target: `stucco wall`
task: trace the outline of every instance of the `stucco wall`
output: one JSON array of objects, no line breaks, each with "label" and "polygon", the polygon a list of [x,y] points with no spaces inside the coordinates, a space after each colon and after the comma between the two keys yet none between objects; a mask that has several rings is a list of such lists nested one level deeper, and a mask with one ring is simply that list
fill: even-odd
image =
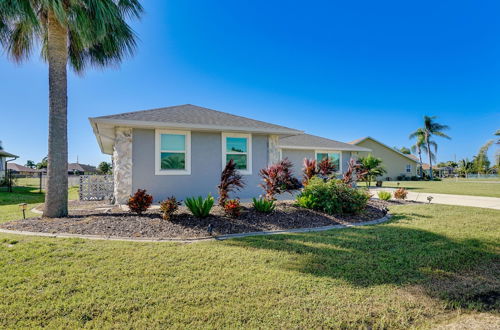
[{"label": "stucco wall", "polygon": [[[356,145],[368,148],[372,150],[371,154],[374,156],[383,160],[383,165],[387,172],[382,178],[390,177],[391,179],[395,180],[397,176],[401,175],[412,176],[416,175],[417,163],[398,153],[374,141],[367,139]],[[412,165],[412,169],[411,173],[406,173],[406,167],[407,163]],[[360,152],[359,155],[361,157],[365,156],[370,153]]]},{"label": "stucco wall", "polygon": [[[222,146],[221,133],[197,132],[191,131],[191,175],[155,175],[155,131],[146,129],[133,129],[133,163],[132,190],[145,189],[154,196],[154,201],[157,202],[173,195],[177,198],[183,200],[187,197],[194,196],[206,196],[209,192],[217,199],[217,187],[222,169]],[[268,154],[267,146],[268,142],[268,135],[252,135],[252,175],[243,175],[246,185],[244,189],[230,196],[245,199],[261,195],[264,191],[257,185],[260,183],[259,170],[267,166]]]}]

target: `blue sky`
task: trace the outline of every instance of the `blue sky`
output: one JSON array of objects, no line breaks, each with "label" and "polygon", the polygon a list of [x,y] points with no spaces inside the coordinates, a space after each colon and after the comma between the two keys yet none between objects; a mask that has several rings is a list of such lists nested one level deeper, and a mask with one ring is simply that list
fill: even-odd
[{"label": "blue sky", "polygon": [[[437,115],[440,122],[450,125],[451,141],[439,139],[438,160],[472,157],[500,126],[500,2],[494,1],[430,1],[260,1],[144,0],[145,13],[141,21],[132,24],[140,39],[136,56],[124,61],[120,67],[103,70],[90,70],[80,77],[71,73],[69,79],[69,161],[95,164],[110,157],[101,154],[88,121],[87,117],[187,103],[194,104],[304,130],[310,133],[342,141],[348,141],[369,135],[389,145],[410,146],[409,133],[421,125],[423,115]],[[38,162],[47,152],[47,109],[48,105],[47,68],[36,53],[30,61],[21,65],[12,64],[3,53],[0,57],[0,74],[2,85],[0,92],[1,125],[0,136],[6,150],[21,155],[20,164],[31,158]]]}]

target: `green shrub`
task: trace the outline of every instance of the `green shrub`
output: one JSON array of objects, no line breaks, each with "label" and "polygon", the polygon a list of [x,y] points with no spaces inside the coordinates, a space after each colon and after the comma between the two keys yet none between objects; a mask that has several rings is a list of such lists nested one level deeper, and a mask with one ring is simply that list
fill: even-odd
[{"label": "green shrub", "polygon": [[260,199],[253,198],[253,207],[254,207],[256,211],[263,213],[271,213],[275,208],[274,200],[269,200],[262,198],[258,198]]},{"label": "green shrub", "polygon": [[392,196],[390,192],[384,191],[379,191],[378,194],[379,199],[382,200],[386,201],[390,200]]},{"label": "green shrub", "polygon": [[196,198],[192,197],[190,198],[186,198],[185,203],[186,206],[194,216],[200,218],[204,218],[208,216],[212,207],[213,207],[214,203],[214,198],[210,195],[205,199],[204,199],[200,196]]},{"label": "green shrub", "polygon": [[328,214],[355,214],[364,210],[368,201],[370,196],[365,190],[353,188],[339,180],[331,180],[326,182],[318,177],[313,177],[308,184],[297,197],[297,203],[299,206],[324,212]]}]

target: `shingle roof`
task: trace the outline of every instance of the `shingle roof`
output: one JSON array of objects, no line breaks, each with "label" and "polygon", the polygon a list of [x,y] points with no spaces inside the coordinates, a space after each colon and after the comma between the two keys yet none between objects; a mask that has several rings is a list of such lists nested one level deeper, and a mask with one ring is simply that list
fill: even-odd
[{"label": "shingle roof", "polygon": [[97,171],[96,167],[90,165],[75,163],[68,163],[68,171],[88,172],[97,172]]},{"label": "shingle roof", "polygon": [[394,149],[383,143],[369,136],[368,136],[349,142],[349,144],[356,145],[360,143],[365,140],[369,139],[391,150],[396,153],[401,155],[413,161],[417,162],[419,161],[418,158],[413,155],[404,154],[399,151]]},{"label": "shingle roof", "polygon": [[40,172],[39,170],[30,168],[29,167],[14,163],[8,162],[7,165],[7,169],[19,172],[30,172],[35,173]]},{"label": "shingle roof", "polygon": [[283,148],[297,148],[326,149],[338,150],[353,151],[370,151],[370,149],[365,148],[341,142],[317,136],[308,134],[297,135],[288,137],[284,137],[280,139],[279,146]]},{"label": "shingle roof", "polygon": [[91,118],[91,121],[100,122],[138,122],[136,123],[162,124],[166,126],[171,125],[175,127],[197,128],[221,128],[238,128],[250,131],[258,131],[281,132],[285,134],[298,134],[302,133],[301,131],[278,125],[252,119],[214,110],[189,104],[154,109],[138,111]]}]

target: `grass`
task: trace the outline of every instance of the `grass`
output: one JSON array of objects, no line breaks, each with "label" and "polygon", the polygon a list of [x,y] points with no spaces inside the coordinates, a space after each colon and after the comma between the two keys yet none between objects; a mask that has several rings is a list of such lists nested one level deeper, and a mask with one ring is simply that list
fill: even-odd
[{"label": "grass", "polygon": [[[417,192],[440,193],[445,194],[468,195],[479,196],[500,197],[500,183],[488,182],[482,182],[474,180],[472,181],[449,179],[445,179],[441,181],[383,181],[383,187],[397,187],[397,183],[400,182],[400,187],[404,187],[411,191]],[[364,181],[358,184],[362,187],[364,186]]]},{"label": "grass", "polygon": [[[28,203],[28,210],[26,213],[26,217],[39,216],[29,210],[44,202],[44,193],[39,193],[39,189],[36,187],[15,186],[12,193],[4,191],[0,192],[0,222],[4,222],[21,218],[22,216],[22,212],[19,207],[19,203]],[[74,186],[69,189],[69,199],[78,199],[78,187]]]},{"label": "grass", "polygon": [[449,322],[459,316],[483,314],[498,315],[499,302],[493,300],[500,290],[500,211],[433,204],[394,206],[390,208],[395,218],[388,224],[315,233],[253,237],[235,240],[189,244],[123,242],[41,238],[0,234],[0,327],[99,328],[202,328],[238,327],[255,328],[329,328],[352,327],[395,328],[424,327]]}]

